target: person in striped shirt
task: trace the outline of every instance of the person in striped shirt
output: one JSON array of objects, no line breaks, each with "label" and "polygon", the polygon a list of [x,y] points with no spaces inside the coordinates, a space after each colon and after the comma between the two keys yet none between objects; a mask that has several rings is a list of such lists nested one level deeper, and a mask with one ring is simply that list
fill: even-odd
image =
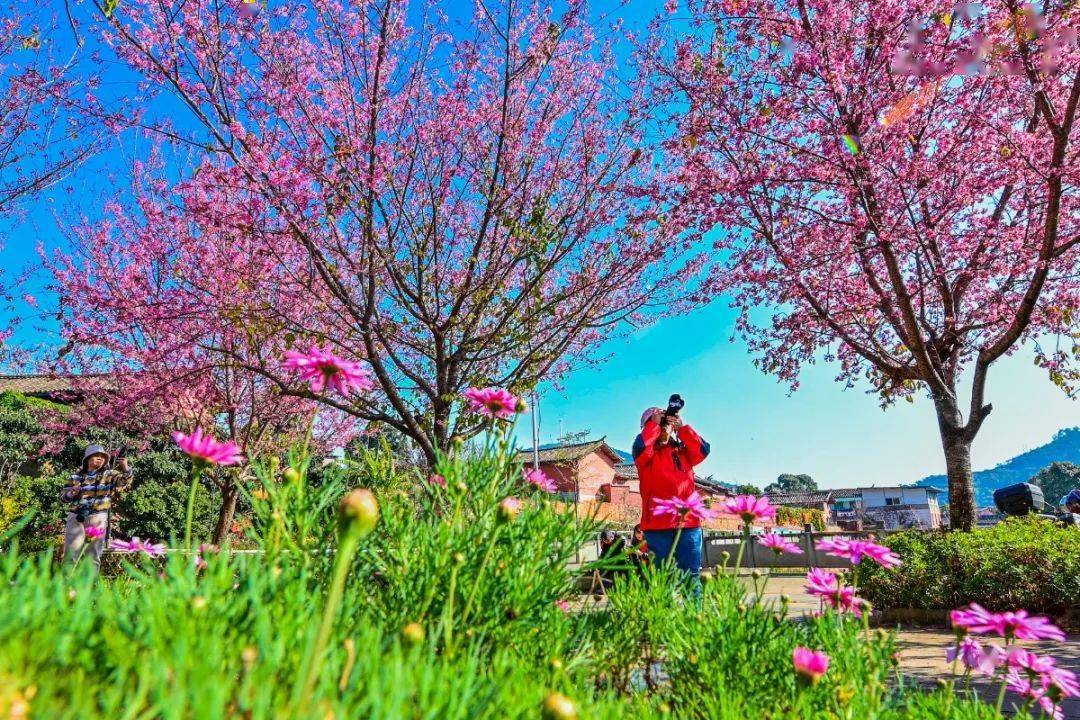
[{"label": "person in striped shirt", "polygon": [[108,540],[112,501],[115,494],[129,487],[132,477],[126,458],[120,456],[115,463],[116,467],[110,467],[110,455],[101,445],[93,444],[86,449],[80,470],[72,475],[68,485],[60,491],[60,501],[70,505],[66,520],[64,544],[64,563],[74,564],[89,550],[91,560],[97,568]]}]

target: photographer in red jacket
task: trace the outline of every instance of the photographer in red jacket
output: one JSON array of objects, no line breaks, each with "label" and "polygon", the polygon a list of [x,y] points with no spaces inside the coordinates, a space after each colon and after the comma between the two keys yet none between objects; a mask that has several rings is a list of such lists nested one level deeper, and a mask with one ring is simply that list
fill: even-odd
[{"label": "photographer in red jacket", "polygon": [[698,518],[691,513],[682,520],[682,530],[678,534],[678,546],[673,548],[680,521],[678,517],[656,512],[656,501],[673,498],[688,499],[696,490],[694,468],[708,456],[711,447],[688,425],[678,416],[684,401],[677,395],[673,395],[666,411],[655,407],[647,409],[641,417],[641,431],[633,444],[633,454],[639,477],[642,502],[641,526],[650,552],[662,562],[674,553],[676,566],[691,575],[696,584],[701,568],[702,535]]}]

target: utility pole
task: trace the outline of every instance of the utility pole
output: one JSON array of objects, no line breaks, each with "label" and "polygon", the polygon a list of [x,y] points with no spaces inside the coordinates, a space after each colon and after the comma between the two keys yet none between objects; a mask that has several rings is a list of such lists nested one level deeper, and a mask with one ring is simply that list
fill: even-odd
[{"label": "utility pole", "polygon": [[532,427],[533,449],[533,464],[534,470],[539,470],[539,422],[538,415],[539,409],[537,392],[536,394],[535,389],[532,394],[532,411],[531,415]]}]

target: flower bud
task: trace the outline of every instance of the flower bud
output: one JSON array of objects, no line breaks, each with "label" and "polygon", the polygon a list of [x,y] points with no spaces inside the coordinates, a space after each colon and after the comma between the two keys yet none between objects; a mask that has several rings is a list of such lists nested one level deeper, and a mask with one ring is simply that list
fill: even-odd
[{"label": "flower bud", "polygon": [[411,645],[417,645],[424,641],[425,637],[425,631],[422,625],[416,622],[411,622],[404,626],[401,632],[404,639]]},{"label": "flower bud", "polygon": [[457,481],[454,486],[457,492],[463,494],[468,491],[468,487],[465,483],[461,481]]},{"label": "flower bud", "polygon": [[196,596],[192,599],[191,604],[195,611],[200,611],[206,608],[207,602],[204,596]]},{"label": "flower bud", "polygon": [[715,573],[711,570],[702,570],[700,573],[700,578],[702,582],[707,583],[712,582],[715,578]]},{"label": "flower bud", "polygon": [[731,556],[730,552],[725,550],[721,553],[721,557],[722,559],[725,563],[729,560]]},{"label": "flower bud", "polygon": [[577,720],[578,716],[577,708],[571,699],[560,693],[551,693],[544,700],[542,704],[542,711],[541,715],[544,720]]},{"label": "flower bud", "polygon": [[453,553],[452,559],[455,565],[462,566],[465,562],[465,558],[464,554],[460,552]]},{"label": "flower bud", "polygon": [[758,569],[754,569],[751,573],[751,577],[756,580],[760,578],[762,574]]},{"label": "flower bud", "polygon": [[295,484],[299,483],[301,478],[300,473],[296,469],[289,467],[284,471],[283,476],[285,481],[291,484]]},{"label": "flower bud", "polygon": [[780,598],[781,603],[785,605],[789,604],[791,600],[791,596],[786,593],[781,593]]},{"label": "flower bud", "polygon": [[564,664],[560,658],[554,658],[550,661],[549,666],[553,672],[558,672],[564,669]]},{"label": "flower bud", "polygon": [[377,523],[379,515],[379,506],[374,494],[368,489],[354,489],[344,497],[339,506],[339,528],[342,532],[349,531],[355,532],[362,536],[366,535],[372,531]]},{"label": "flower bud", "polygon": [[521,512],[521,501],[512,497],[508,497],[500,502],[498,508],[499,519],[504,522],[508,523],[514,521]]},{"label": "flower bud", "polygon": [[518,398],[515,408],[517,413],[521,413],[525,412],[528,408],[526,403],[523,398]]}]

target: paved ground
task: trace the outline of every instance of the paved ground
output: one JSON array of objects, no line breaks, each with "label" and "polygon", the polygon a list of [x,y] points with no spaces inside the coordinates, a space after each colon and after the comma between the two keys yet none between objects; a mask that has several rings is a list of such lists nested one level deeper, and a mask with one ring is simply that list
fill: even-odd
[{"label": "paved ground", "polygon": [[[906,678],[929,688],[951,675],[951,665],[945,659],[946,650],[956,641],[953,633],[943,628],[900,630],[897,637],[901,668]],[[819,600],[804,593],[804,575],[771,577],[765,587],[765,599],[774,598],[778,600],[782,593],[789,597],[789,610],[792,616],[819,610]],[[1065,643],[1020,643],[1035,652],[1054,656],[1060,665],[1080,675],[1080,634],[1068,635]],[[988,702],[995,703],[999,685],[991,687],[984,679],[973,683],[974,689]],[[1080,698],[1074,698],[1062,704],[1066,720],[1080,720]],[[575,606],[579,608],[596,602],[605,603],[605,599],[595,600],[590,596],[582,596]],[[1012,697],[1007,693],[1004,709],[1009,710]],[[743,576],[749,590],[754,586],[749,576]]]},{"label": "paved ground", "polygon": [[[953,633],[944,629],[901,630],[897,636],[901,667],[906,677],[927,686],[933,686],[941,679],[949,678],[951,667],[945,658],[945,652],[955,641]],[[777,576],[770,579],[766,587],[766,597],[778,597],[782,593],[786,593],[790,599],[789,607],[793,613],[812,612],[818,609],[818,600],[803,593],[803,577]],[[1080,674],[1080,635],[1069,635],[1065,643],[1021,643],[1034,651],[1056,657],[1060,665]],[[1080,720],[1080,697],[1064,702],[1065,717],[1069,720]],[[996,702],[997,686],[992,688],[984,680],[973,685],[988,702]],[[1006,707],[1010,703],[1006,695]]]}]

